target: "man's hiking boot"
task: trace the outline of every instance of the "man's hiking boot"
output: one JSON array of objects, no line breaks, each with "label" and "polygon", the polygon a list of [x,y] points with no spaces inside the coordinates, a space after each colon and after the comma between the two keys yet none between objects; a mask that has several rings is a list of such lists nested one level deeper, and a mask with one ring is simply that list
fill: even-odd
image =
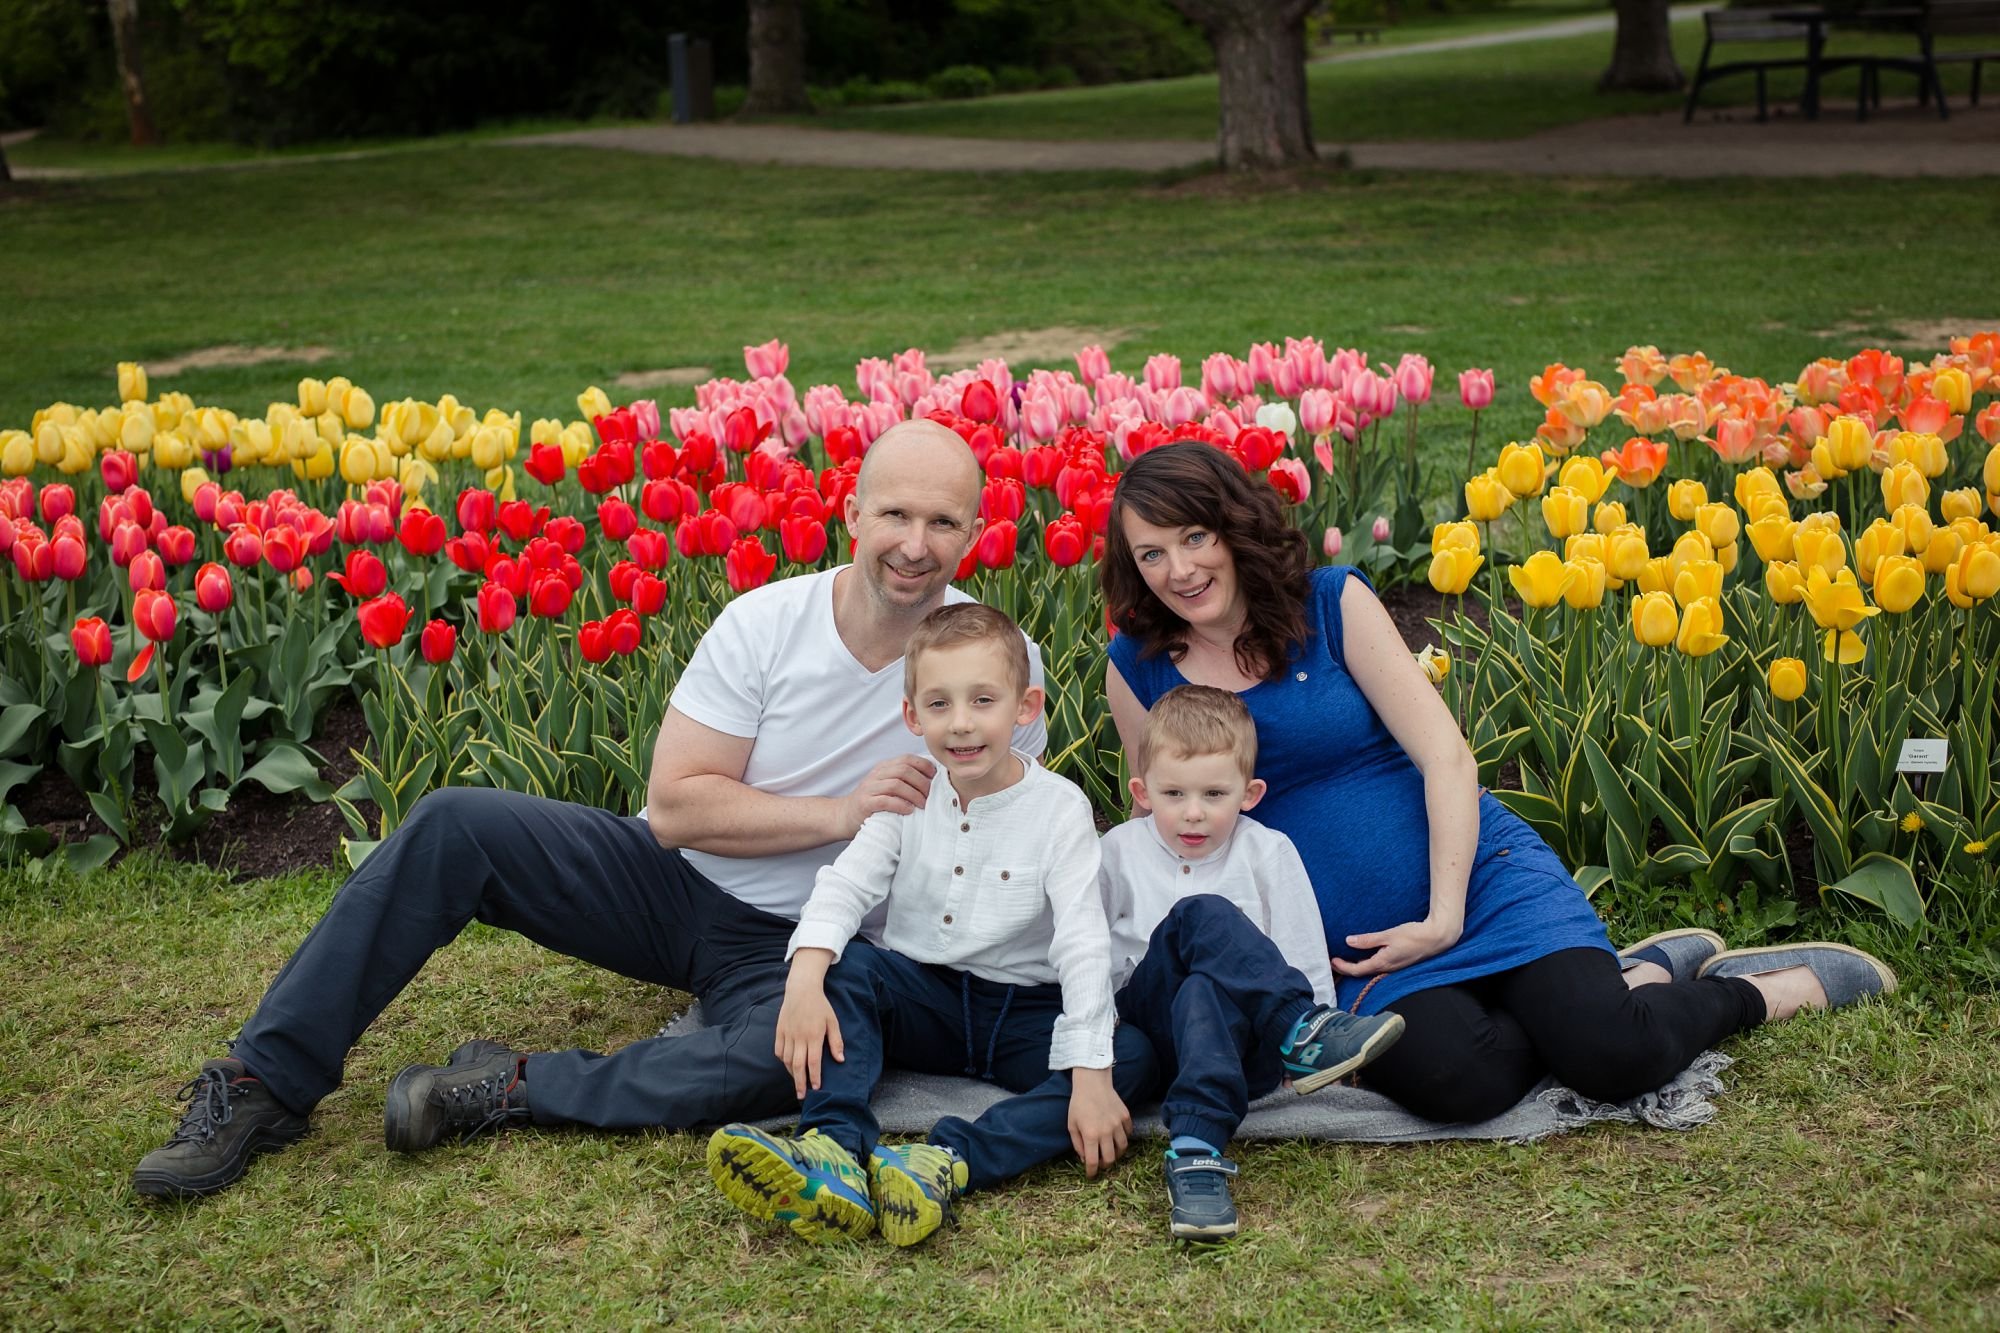
[{"label": "man's hiking boot", "polygon": [[179,1090],[178,1099],[188,1104],[180,1123],[166,1144],[143,1157],[132,1174],[133,1189],[143,1196],[165,1199],[195,1198],[218,1192],[243,1176],[253,1155],[278,1151],[307,1132],[308,1119],[283,1107],[259,1079],[249,1076],[242,1062],[231,1057],[206,1061],[199,1075]]},{"label": "man's hiking boot", "polygon": [[476,1040],[457,1047],[445,1066],[411,1065],[400,1072],[389,1086],[384,1114],[385,1143],[390,1150],[409,1153],[427,1150],[448,1139],[463,1140],[489,1130],[529,1124],[528,1091],[523,1074],[526,1055],[493,1041]]}]

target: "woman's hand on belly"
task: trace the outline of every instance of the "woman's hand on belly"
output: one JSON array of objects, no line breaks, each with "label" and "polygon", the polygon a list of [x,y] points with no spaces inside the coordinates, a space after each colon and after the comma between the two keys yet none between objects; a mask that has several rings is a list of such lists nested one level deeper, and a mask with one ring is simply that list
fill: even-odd
[{"label": "woman's hand on belly", "polygon": [[1346,936],[1348,948],[1374,951],[1356,963],[1337,957],[1330,958],[1331,968],[1340,975],[1358,977],[1373,976],[1406,967],[1443,952],[1457,943],[1463,927],[1427,919],[1394,926],[1385,930]]}]

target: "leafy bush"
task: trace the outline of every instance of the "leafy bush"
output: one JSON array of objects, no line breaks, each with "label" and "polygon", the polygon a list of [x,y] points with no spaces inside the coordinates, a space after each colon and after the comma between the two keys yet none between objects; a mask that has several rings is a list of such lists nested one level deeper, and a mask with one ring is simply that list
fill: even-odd
[{"label": "leafy bush", "polygon": [[940,70],[929,78],[926,84],[932,96],[950,101],[990,96],[995,90],[995,77],[981,65],[953,65]]},{"label": "leafy bush", "polygon": [[1016,93],[1036,90],[1043,85],[1043,76],[1035,69],[1020,65],[1002,65],[994,72],[995,91],[1006,93]]}]

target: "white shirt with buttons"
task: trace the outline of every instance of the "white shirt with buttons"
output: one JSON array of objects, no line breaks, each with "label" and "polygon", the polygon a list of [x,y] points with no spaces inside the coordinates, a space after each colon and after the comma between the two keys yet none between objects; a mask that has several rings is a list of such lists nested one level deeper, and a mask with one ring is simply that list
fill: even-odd
[{"label": "white shirt with buttons", "polygon": [[920,962],[948,966],[994,982],[1024,985],[1061,984],[1064,1009],[1053,1030],[1050,1069],[1107,1068],[1112,1062],[1113,1010],[1110,935],[1098,889],[1099,847],[1090,803],[1078,787],[1014,750],[1026,773],[1021,781],[960,807],[956,792],[942,772],[933,780],[925,806],[909,815],[875,813],[831,865],[822,868],[787,949],[788,958],[800,948],[827,948],[838,958],[872,908],[888,904],[882,946]]},{"label": "white shirt with buttons", "polygon": [[1115,986],[1123,987],[1145,954],[1155,929],[1181,898],[1210,893],[1230,900],[1276,944],[1288,963],[1305,975],[1319,1004],[1332,1005],[1336,999],[1321,915],[1304,864],[1289,837],[1246,816],[1238,818],[1226,842],[1200,858],[1188,858],[1167,842],[1150,815],[1140,815],[1109,831],[1101,841],[1101,887],[1111,935]]}]

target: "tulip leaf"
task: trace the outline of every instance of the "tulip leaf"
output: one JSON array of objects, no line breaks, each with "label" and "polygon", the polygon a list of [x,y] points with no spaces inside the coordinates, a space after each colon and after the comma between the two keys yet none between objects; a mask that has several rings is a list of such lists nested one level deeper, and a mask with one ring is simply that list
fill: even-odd
[{"label": "tulip leaf", "polygon": [[1710,856],[1700,847],[1684,843],[1675,843],[1661,848],[1650,855],[1646,863],[1646,876],[1654,883],[1689,877],[1709,868],[1712,864]]},{"label": "tulip leaf", "polygon": [[371,840],[356,838],[342,838],[342,845],[344,853],[351,870],[358,869],[366,859],[380,844],[380,840]]},{"label": "tulip leaf", "polygon": [[1613,877],[1609,867],[1598,865],[1584,865],[1578,867],[1573,876],[1587,899],[1592,899],[1597,892],[1612,882]]},{"label": "tulip leaf", "polygon": [[1815,855],[1844,874],[1847,869],[1848,830],[1837,806],[1824,789],[1813,780],[1790,744],[1782,735],[1774,733],[1767,738],[1767,751],[1786,782],[1787,794],[1798,807],[1814,838]]},{"label": "tulip leaf", "polygon": [[37,703],[15,703],[0,710],[0,757],[12,756],[28,736],[33,725],[46,715],[47,710]]},{"label": "tulip leaf", "polygon": [[85,876],[104,866],[119,849],[121,842],[115,836],[99,834],[77,843],[65,843],[61,849],[61,855],[70,871],[80,877]]},{"label": "tulip leaf", "polygon": [[128,821],[119,801],[106,791],[94,790],[86,793],[86,798],[92,810],[110,831],[120,844],[130,844],[132,839]]},{"label": "tulip leaf", "polygon": [[4,804],[7,797],[15,787],[32,778],[41,771],[41,765],[30,765],[12,761],[0,761],[0,804]]},{"label": "tulip leaf", "polygon": [[1839,880],[1821,887],[1822,898],[1829,892],[1837,892],[1875,907],[1903,926],[1913,928],[1923,920],[1925,908],[1910,866],[1901,859],[1879,852],[1869,852],[1859,858],[1850,872]]},{"label": "tulip leaf", "polygon": [[1491,793],[1500,803],[1527,823],[1553,846],[1563,842],[1563,809],[1557,802],[1547,797],[1516,790],[1498,790]]},{"label": "tulip leaf", "polygon": [[1581,739],[1580,747],[1589,766],[1607,817],[1605,845],[1608,862],[1615,877],[1624,880],[1636,880],[1641,848],[1645,842],[1646,825],[1637,806],[1614,767],[1594,736],[1586,734]]},{"label": "tulip leaf", "polygon": [[1741,806],[1711,823],[1704,845],[1712,858],[1717,858],[1724,852],[1741,855],[1737,848],[1737,840],[1753,838],[1757,831],[1769,822],[1777,806],[1775,798],[1766,797]]},{"label": "tulip leaf", "polygon": [[1638,769],[1629,769],[1628,774],[1639,794],[1646,798],[1654,816],[1660,820],[1669,838],[1681,843],[1696,843],[1700,840],[1683,807],[1669,798]]},{"label": "tulip leaf", "polygon": [[331,785],[322,780],[314,764],[304,751],[289,741],[277,740],[270,743],[262,754],[241,776],[240,782],[255,782],[274,794],[302,791],[314,802],[323,802],[332,795]]}]

